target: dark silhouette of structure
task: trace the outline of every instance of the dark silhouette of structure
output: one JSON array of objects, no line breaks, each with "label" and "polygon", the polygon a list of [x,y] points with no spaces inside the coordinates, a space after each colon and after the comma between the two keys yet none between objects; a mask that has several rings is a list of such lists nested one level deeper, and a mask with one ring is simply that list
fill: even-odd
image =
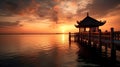
[{"label": "dark silhouette of structure", "polygon": [[[105,21],[99,21],[89,16],[88,12],[87,15],[83,20],[79,21],[77,21],[77,25],[74,26],[77,28],[79,28],[79,32],[77,33],[73,33],[69,32],[69,42],[71,42],[72,38],[73,38],[75,42],[77,42],[81,45],[88,47],[90,47],[90,51],[91,50],[98,52],[98,55],[102,56],[100,57],[104,57],[109,60],[106,62],[110,62],[110,64],[112,63],[113,65],[116,64],[116,56],[117,58],[116,53],[117,47],[115,46],[120,46],[116,43],[118,43],[119,40],[120,42],[120,32],[114,31],[114,28],[111,28],[110,32],[106,31],[108,32],[101,32],[101,29],[100,31],[99,26],[101,26],[105,24],[107,22]],[[111,50],[110,53],[108,53],[108,48],[112,49]],[[104,50],[102,47],[103,45],[105,48]],[[110,57],[107,55],[110,54]],[[85,30],[88,29],[90,30]],[[87,31],[89,32],[86,32]],[[96,50],[93,50],[94,49]]]},{"label": "dark silhouette of structure", "polygon": [[98,32],[99,28],[99,26],[101,26],[105,24],[107,22],[105,21],[101,22],[103,21],[99,21],[89,16],[89,13],[87,13],[87,15],[83,20],[79,21],[77,21],[77,25],[74,26],[77,28],[79,28],[79,32],[85,31],[84,32],[86,31],[86,27],[87,29],[88,27],[89,31],[94,32]]}]

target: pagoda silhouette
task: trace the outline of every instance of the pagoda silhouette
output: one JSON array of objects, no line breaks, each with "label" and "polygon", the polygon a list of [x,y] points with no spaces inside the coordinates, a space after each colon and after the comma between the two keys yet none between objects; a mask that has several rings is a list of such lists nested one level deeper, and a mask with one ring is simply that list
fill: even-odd
[{"label": "pagoda silhouette", "polygon": [[99,30],[99,26],[101,26],[105,24],[107,22],[105,21],[101,22],[103,21],[99,21],[89,16],[89,13],[87,13],[87,15],[83,20],[79,21],[77,21],[77,25],[74,26],[77,28],[79,28],[79,33],[82,32],[86,32],[86,29],[89,29],[90,32],[98,32]]}]

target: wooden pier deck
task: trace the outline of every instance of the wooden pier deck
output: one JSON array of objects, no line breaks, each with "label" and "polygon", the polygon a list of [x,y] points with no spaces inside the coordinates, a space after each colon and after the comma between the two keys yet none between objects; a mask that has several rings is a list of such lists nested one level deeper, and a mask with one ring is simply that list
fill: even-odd
[{"label": "wooden pier deck", "polygon": [[114,31],[114,27],[113,29],[112,27],[110,32],[101,32],[101,30],[98,31],[100,32],[88,32],[74,33],[69,33],[69,42],[73,41],[76,42],[80,43],[80,45],[88,46],[92,48],[94,48],[98,51],[100,52],[98,53],[104,54],[105,57],[109,58],[114,62],[116,62],[117,59],[116,59],[119,55],[120,57],[119,53],[115,53],[118,51],[120,51],[120,31]]}]

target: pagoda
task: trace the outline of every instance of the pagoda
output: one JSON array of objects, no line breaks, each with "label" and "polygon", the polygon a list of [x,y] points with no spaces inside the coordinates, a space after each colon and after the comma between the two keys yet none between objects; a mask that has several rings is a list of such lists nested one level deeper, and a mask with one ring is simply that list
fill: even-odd
[{"label": "pagoda", "polygon": [[89,16],[89,13],[87,13],[87,16],[81,21],[77,21],[77,25],[74,26],[77,28],[79,28],[79,34],[81,32],[85,32],[87,28],[89,30],[87,31],[94,32],[98,32],[99,28],[99,26],[101,26],[105,24],[107,22],[105,21],[101,22],[103,21],[99,21]]}]

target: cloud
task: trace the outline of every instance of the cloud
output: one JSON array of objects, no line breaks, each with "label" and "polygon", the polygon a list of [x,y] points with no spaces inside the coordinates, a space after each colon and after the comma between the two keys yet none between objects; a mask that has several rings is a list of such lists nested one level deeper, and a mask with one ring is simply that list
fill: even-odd
[{"label": "cloud", "polygon": [[[99,15],[97,16],[102,17],[106,15],[112,11],[110,10],[116,10],[116,6],[117,8],[119,4],[120,6],[120,0],[93,0],[93,2],[92,3],[87,5],[86,8],[86,10],[90,10],[88,11],[93,15]],[[120,9],[120,8],[119,7],[119,9]]]},{"label": "cloud", "polygon": [[6,13],[10,15],[13,15],[16,14],[14,15],[18,14],[22,15],[27,14],[34,14],[37,10],[40,5],[34,0],[0,0],[1,4],[0,2],[0,9],[3,13],[3,10],[5,14]]},{"label": "cloud", "polygon": [[[110,12],[115,10],[119,10],[120,7],[118,5],[120,4],[120,0],[0,0],[0,16],[5,16],[18,15],[22,17],[26,16],[27,17],[28,15],[28,19],[26,17],[26,20],[37,19],[38,18],[43,20],[45,19],[49,19],[51,23],[52,22],[60,23],[61,20],[69,21],[70,20],[76,20],[75,18],[76,16],[81,18],[81,16],[85,16],[82,14],[88,11],[92,15],[96,15],[98,17],[102,17],[110,13]],[[31,16],[33,17],[30,17]]]},{"label": "cloud", "polygon": [[[68,13],[66,12],[73,12],[75,13],[75,9],[74,11],[72,11],[72,8],[73,8],[76,6],[72,7],[72,1],[71,0],[65,1],[67,0],[0,0],[1,3],[0,4],[1,8],[0,6],[0,15],[3,16],[19,15],[23,16],[28,15],[28,17],[32,15],[32,16],[36,16],[33,18],[37,17],[35,18],[44,19],[49,19],[53,22],[54,22],[58,23],[60,18],[62,18],[73,17],[68,14],[73,14],[71,13],[66,14]],[[65,3],[66,3],[68,3],[65,8],[64,8]],[[64,3],[62,2],[66,2]],[[64,13],[65,11],[66,13]]]},{"label": "cloud", "polygon": [[[0,0],[0,15],[9,16],[10,16],[17,13],[19,10],[19,5],[17,1],[19,0],[15,1],[11,0]],[[1,12],[2,12],[2,13],[1,14]]]},{"label": "cloud", "polygon": [[17,22],[0,22],[0,28],[8,27],[21,26],[23,25],[20,25],[19,21]]}]

